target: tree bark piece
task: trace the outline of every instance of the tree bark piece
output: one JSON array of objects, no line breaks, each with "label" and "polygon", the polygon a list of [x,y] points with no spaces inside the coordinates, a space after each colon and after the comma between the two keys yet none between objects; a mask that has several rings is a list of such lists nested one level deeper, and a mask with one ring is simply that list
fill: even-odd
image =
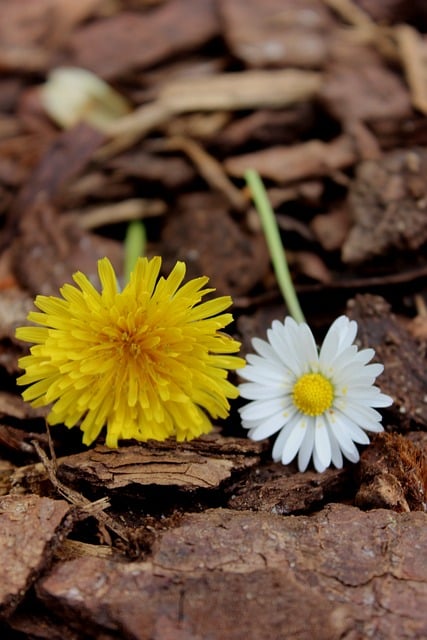
[{"label": "tree bark piece", "polygon": [[388,416],[392,416],[398,425],[401,432],[408,431],[416,425],[420,428],[425,429],[427,425],[427,404],[426,399],[427,375],[424,361],[425,353],[425,343],[416,341],[395,315],[390,312],[390,306],[383,297],[366,294],[357,296],[347,304],[348,316],[358,322],[358,340],[361,348],[374,348],[376,353],[375,359],[384,365],[384,371],[379,378],[377,383],[383,392],[391,396],[395,403],[389,408],[385,410]]},{"label": "tree bark piece", "polygon": [[200,0],[196,3],[186,0],[172,0],[146,13],[124,11],[112,17],[85,25],[75,32],[69,43],[73,53],[73,65],[87,68],[104,78],[111,80],[138,69],[150,67],[166,59],[202,46],[219,33],[220,25],[215,9],[215,3],[211,0]]},{"label": "tree bark piece", "polygon": [[70,508],[66,501],[39,497],[35,495],[17,496],[8,495],[0,498],[0,618],[9,615],[24,597],[26,592],[49,562],[62,536],[67,532],[71,525],[71,518],[67,519]]},{"label": "tree bark piece", "polygon": [[321,474],[311,471],[296,473],[292,465],[286,466],[276,463],[271,463],[255,469],[230,489],[232,493],[228,505],[231,509],[260,511],[284,515],[295,514],[319,508],[323,504],[331,500],[339,500],[348,497],[348,488],[353,485],[351,478],[352,474],[350,468],[338,469],[328,469]]},{"label": "tree bark piece", "polygon": [[287,147],[281,146],[275,146],[255,152],[227,158],[224,164],[229,174],[235,177],[243,177],[245,172],[249,168],[256,170],[262,177],[270,179],[282,184],[314,177],[330,175],[355,163],[357,159],[357,155],[354,143],[349,136],[343,135],[330,142],[324,142],[320,140],[313,140]]},{"label": "tree bark piece", "polygon": [[333,19],[321,0],[286,0],[265,0],[261,3],[255,0],[223,0],[218,3],[224,24],[224,34],[230,49],[235,56],[251,67],[293,67],[313,69],[323,67],[327,61],[329,51],[327,35],[333,25]]},{"label": "tree bark piece", "polygon": [[427,457],[422,448],[407,438],[398,434],[380,433],[363,453],[361,457],[360,468],[361,485],[356,496],[356,504],[362,508],[389,508],[400,512],[416,510],[427,511]]},{"label": "tree bark piece", "polygon": [[353,220],[353,226],[342,248],[342,262],[354,265],[368,261],[378,256],[391,255],[393,251],[417,251],[427,241],[427,190],[426,186],[427,174],[427,151],[421,147],[416,149],[397,149],[385,155],[380,159],[361,162],[357,167],[356,176],[350,188],[348,200]]},{"label": "tree bark piece", "polygon": [[67,483],[73,484],[84,482],[94,488],[105,490],[115,490],[133,486],[137,487],[152,485],[175,487],[187,490],[216,488],[233,473],[253,466],[259,462],[259,455],[264,448],[264,444],[236,438],[222,438],[218,435],[218,445],[214,436],[210,439],[200,439],[187,443],[165,442],[141,444],[113,449],[102,446],[58,460],[58,477]]},{"label": "tree bark piece", "polygon": [[269,640],[285,637],[289,640],[354,638],[368,637],[374,627],[376,640],[422,640],[427,632],[427,617],[424,605],[427,580],[426,564],[421,561],[427,551],[427,513],[396,514],[382,509],[365,513],[352,506],[332,505],[312,516],[284,517],[266,514],[218,509],[185,516],[178,527],[160,534],[148,561],[126,563],[97,558],[81,558],[57,565],[37,586],[37,594],[50,611],[60,611],[74,628],[110,633],[120,632],[121,637],[137,640],[154,638],[234,640],[263,638]]}]

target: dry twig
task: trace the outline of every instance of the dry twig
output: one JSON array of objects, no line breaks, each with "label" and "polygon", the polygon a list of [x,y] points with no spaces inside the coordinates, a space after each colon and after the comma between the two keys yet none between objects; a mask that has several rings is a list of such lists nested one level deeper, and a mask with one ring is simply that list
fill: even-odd
[{"label": "dry twig", "polygon": [[218,74],[214,76],[186,78],[168,83],[160,92],[157,100],[139,108],[108,126],[106,132],[111,138],[111,142],[97,153],[97,160],[114,155],[127,147],[156,127],[164,123],[173,115],[196,111],[236,110],[258,108],[282,108],[295,103],[313,99],[321,86],[321,73],[287,69],[270,71],[252,71]]},{"label": "dry twig", "polygon": [[75,216],[77,222],[80,227],[87,230],[107,225],[163,215],[166,211],[166,206],[164,202],[160,200],[139,199],[135,198],[108,205],[91,208],[87,210],[71,211],[67,214]]},{"label": "dry twig", "polygon": [[423,56],[422,39],[414,28],[408,25],[400,25],[395,28],[395,34],[399,49],[401,60],[411,94],[413,106],[427,116],[427,68],[424,62]]},{"label": "dry twig", "polygon": [[37,441],[33,439],[32,444],[47,472],[50,481],[55,488],[64,498],[78,509],[80,515],[84,517],[94,517],[98,522],[100,526],[100,530],[105,540],[111,543],[111,540],[106,528],[110,529],[125,542],[129,542],[129,537],[126,528],[121,526],[103,511],[111,505],[107,496],[93,502],[89,500],[79,492],[63,484],[57,477],[57,464],[56,457],[50,460]]},{"label": "dry twig", "polygon": [[167,149],[180,150],[184,152],[192,161],[196,166],[202,176],[210,186],[224,194],[234,208],[241,211],[247,208],[248,204],[248,200],[244,195],[231,181],[226,175],[221,163],[208,153],[194,140],[181,136],[174,136],[167,141],[165,145]]}]

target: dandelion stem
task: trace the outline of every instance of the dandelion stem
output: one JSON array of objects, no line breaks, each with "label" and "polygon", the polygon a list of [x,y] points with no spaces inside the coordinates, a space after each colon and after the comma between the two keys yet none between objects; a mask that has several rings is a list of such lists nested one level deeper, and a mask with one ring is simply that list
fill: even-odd
[{"label": "dandelion stem", "polygon": [[260,216],[262,225],[278,284],[290,314],[296,322],[300,323],[305,321],[295,290],[290,274],[284,248],[282,244],[280,234],[274,214],[263,183],[258,173],[255,170],[249,169],[245,173],[245,179],[251,191],[252,198],[256,208]]},{"label": "dandelion stem", "polygon": [[145,252],[146,242],[146,235],[145,228],[141,221],[136,220],[129,223],[124,242],[124,283],[128,282],[132,271],[137,261],[138,257],[143,256]]}]

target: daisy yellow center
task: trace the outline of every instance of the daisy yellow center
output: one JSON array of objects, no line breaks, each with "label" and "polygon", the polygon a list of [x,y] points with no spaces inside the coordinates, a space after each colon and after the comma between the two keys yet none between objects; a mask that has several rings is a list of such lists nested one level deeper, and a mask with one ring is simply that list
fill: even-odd
[{"label": "daisy yellow center", "polygon": [[296,407],[303,413],[307,415],[314,416],[320,415],[331,407],[334,397],[334,391],[332,383],[326,377],[319,373],[308,373],[301,376],[294,385],[292,392],[293,401]]}]

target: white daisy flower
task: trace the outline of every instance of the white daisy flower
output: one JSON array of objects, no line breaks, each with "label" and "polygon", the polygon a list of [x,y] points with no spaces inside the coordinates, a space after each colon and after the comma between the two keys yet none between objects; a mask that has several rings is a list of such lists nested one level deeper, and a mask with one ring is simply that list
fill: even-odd
[{"label": "white daisy flower", "polygon": [[308,324],[298,324],[289,316],[283,324],[276,319],[267,333],[268,342],[255,337],[251,342],[259,355],[248,354],[246,366],[237,372],[246,382],[239,385],[241,396],[251,401],[240,409],[243,427],[249,430],[248,436],[257,442],[279,432],[273,448],[273,459],[288,465],[298,454],[298,469],[305,472],[311,458],[317,471],[322,472],[332,463],[338,468],[343,467],[343,456],[355,464],[359,459],[359,452],[355,443],[365,445],[369,443],[367,432],[382,432],[381,415],[375,408],[391,406],[393,400],[372,383],[383,370],[383,364],[367,364],[376,352],[372,349],[359,350],[353,343],[357,332],[357,323],[342,315],[332,323],[319,352]]}]

